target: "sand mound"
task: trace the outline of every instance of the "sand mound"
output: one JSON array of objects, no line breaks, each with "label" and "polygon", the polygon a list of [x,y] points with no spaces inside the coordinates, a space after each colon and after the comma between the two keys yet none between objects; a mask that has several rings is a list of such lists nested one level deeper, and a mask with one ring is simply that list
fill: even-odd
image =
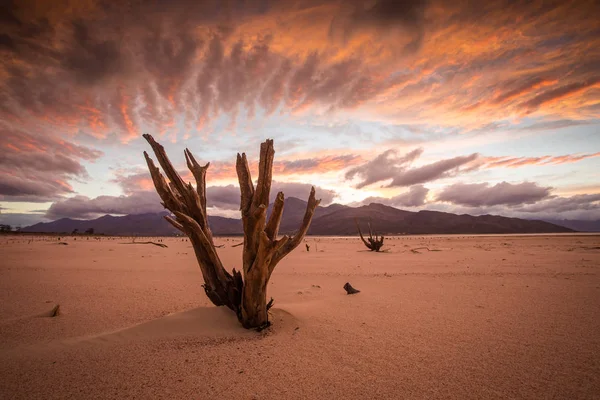
[{"label": "sand mound", "polygon": [[138,343],[148,341],[172,342],[193,340],[194,344],[202,346],[216,345],[240,341],[257,340],[268,336],[292,332],[300,327],[298,321],[290,312],[275,308],[271,310],[270,317],[273,324],[270,328],[261,332],[244,329],[240,324],[232,311],[224,307],[200,307],[194,309],[169,315],[136,325],[115,331],[107,332],[95,335],[72,338],[54,342],[29,346],[25,349],[32,351],[53,351],[68,347],[110,346],[126,343]]}]

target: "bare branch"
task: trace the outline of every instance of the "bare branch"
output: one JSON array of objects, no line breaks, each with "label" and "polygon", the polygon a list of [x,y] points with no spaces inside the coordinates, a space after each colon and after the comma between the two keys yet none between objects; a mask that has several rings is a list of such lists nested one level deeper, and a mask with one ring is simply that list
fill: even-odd
[{"label": "bare branch", "polygon": [[240,187],[241,197],[240,209],[244,215],[249,211],[254,195],[254,188],[249,168],[247,159],[245,153],[239,154],[238,152],[236,163],[236,170]]},{"label": "bare branch", "polygon": [[254,207],[257,207],[262,204],[268,207],[272,176],[272,168],[274,157],[273,139],[268,139],[261,144],[259,164],[259,174],[253,202]]},{"label": "bare branch", "polygon": [[163,206],[168,209],[172,211],[180,211],[182,206],[179,201],[171,190],[165,179],[158,168],[154,164],[152,160],[146,152],[144,152],[144,156],[146,160],[154,185],[156,190],[160,197],[163,201]]},{"label": "bare branch", "polygon": [[144,134],[143,136],[151,146],[163,170],[169,179],[175,186],[180,194],[183,195],[185,190],[183,181],[172,165],[170,161],[167,156],[163,146],[156,142],[152,136],[148,134]]},{"label": "bare branch", "polygon": [[173,226],[177,229],[182,232],[185,232],[182,224],[181,224],[169,216],[165,216],[164,218]]},{"label": "bare branch", "polygon": [[273,258],[273,261],[277,262],[279,261],[297,247],[301,242],[309,228],[315,211],[321,200],[317,200],[315,196],[315,189],[313,185],[310,193],[305,213],[302,224],[300,228],[296,233],[277,253]]},{"label": "bare branch", "polygon": [[365,246],[369,247],[369,245],[365,239],[364,238],[362,233],[358,222],[356,218],[355,219],[355,223],[361,239],[365,245]]},{"label": "bare branch", "polygon": [[272,241],[276,239],[278,234],[279,228],[283,213],[284,205],[284,195],[281,191],[277,195],[275,202],[266,226],[265,231],[267,235]]},{"label": "bare branch", "polygon": [[184,152],[188,168],[192,173],[196,181],[196,188],[200,201],[201,208],[204,214],[206,214],[206,176],[207,170],[211,163],[207,163],[206,165],[202,166],[198,163],[192,154],[189,149],[186,148]]}]

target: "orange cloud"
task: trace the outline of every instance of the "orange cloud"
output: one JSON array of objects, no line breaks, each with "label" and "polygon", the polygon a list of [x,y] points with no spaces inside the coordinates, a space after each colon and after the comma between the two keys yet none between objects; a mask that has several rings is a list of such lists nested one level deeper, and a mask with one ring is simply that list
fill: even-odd
[{"label": "orange cloud", "polygon": [[543,105],[555,103],[569,97],[573,96],[586,90],[589,88],[594,87],[600,82],[600,77],[595,77],[583,82],[577,82],[569,84],[553,89],[542,92],[531,99],[523,103],[522,106],[524,108],[529,112]]},{"label": "orange cloud", "polygon": [[529,165],[556,165],[577,162],[589,158],[600,157],[600,152],[587,154],[580,154],[557,156],[549,156],[549,155],[537,157],[483,157],[477,161],[478,163],[485,168],[496,168],[501,167],[512,168],[516,168]]},{"label": "orange cloud", "polygon": [[1,49],[5,62],[0,68],[2,99],[1,119],[76,133],[80,130],[100,138],[115,131],[125,142],[139,135],[141,128],[177,139],[179,132],[176,122],[183,118],[184,135],[212,132],[214,121],[223,116],[230,118],[232,128],[239,116],[271,115],[276,110],[286,113],[333,113],[351,109],[354,114],[397,123],[426,123],[448,126],[479,126],[529,113],[547,117],[579,119],[597,117],[598,81],[595,61],[600,55],[600,39],[597,34],[598,3],[591,0],[558,3],[495,1],[482,6],[463,1],[325,1],[267,3],[263,9],[253,2],[235,3],[224,0],[219,8],[212,1],[176,3],[171,5],[139,3],[107,8],[94,1],[78,2],[60,0],[44,7],[38,1],[7,12],[12,22],[4,25],[1,32],[7,44]]}]

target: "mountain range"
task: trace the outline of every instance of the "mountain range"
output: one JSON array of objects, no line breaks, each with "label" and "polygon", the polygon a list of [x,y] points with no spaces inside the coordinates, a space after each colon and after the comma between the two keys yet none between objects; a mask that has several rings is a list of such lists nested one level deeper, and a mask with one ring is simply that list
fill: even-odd
[{"label": "mountain range", "polygon": [[[380,234],[468,234],[515,233],[549,233],[572,232],[587,227],[592,229],[595,225],[584,226],[585,220],[567,227],[562,221],[551,222],[535,220],[528,220],[491,215],[474,216],[466,214],[459,215],[450,213],[423,210],[416,212],[407,211],[376,203],[372,203],[364,206],[354,207],[338,204],[317,208],[308,234],[317,235],[353,235],[357,234],[355,222],[357,219],[365,232],[369,221],[376,232]],[[169,213],[165,212],[160,213],[144,214],[135,214],[123,216],[106,215],[93,220],[81,220],[65,218],[46,223],[40,223],[23,228],[21,232],[54,233],[70,233],[76,230],[83,232],[92,228],[96,234],[132,236],[168,236],[180,233],[162,218]],[[306,207],[306,201],[291,197],[286,199],[283,217],[280,227],[280,234],[293,233],[300,226]],[[209,224],[214,235],[242,235],[242,220],[215,216],[209,216]]]}]

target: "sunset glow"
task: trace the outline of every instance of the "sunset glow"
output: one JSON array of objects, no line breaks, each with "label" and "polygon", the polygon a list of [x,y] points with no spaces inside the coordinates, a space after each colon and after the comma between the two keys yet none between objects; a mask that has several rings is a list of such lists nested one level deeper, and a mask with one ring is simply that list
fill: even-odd
[{"label": "sunset glow", "polygon": [[164,144],[185,179],[192,180],[185,168],[183,150],[188,147],[200,162],[212,162],[208,172],[208,204],[213,215],[235,216],[240,211],[234,161],[237,152],[246,152],[255,171],[260,142],[269,137],[275,140],[274,189],[283,188],[287,197],[306,199],[312,184],[325,205],[337,202],[356,206],[374,201],[409,210],[427,209],[478,215],[488,213],[532,219],[600,219],[600,8],[597,1],[493,1],[484,3],[440,0],[388,1],[227,1],[113,2],[71,0],[43,1],[15,1],[3,10],[0,37],[0,222],[20,226],[63,217],[79,218],[162,211],[141,153],[148,148],[141,133],[150,133]]}]

